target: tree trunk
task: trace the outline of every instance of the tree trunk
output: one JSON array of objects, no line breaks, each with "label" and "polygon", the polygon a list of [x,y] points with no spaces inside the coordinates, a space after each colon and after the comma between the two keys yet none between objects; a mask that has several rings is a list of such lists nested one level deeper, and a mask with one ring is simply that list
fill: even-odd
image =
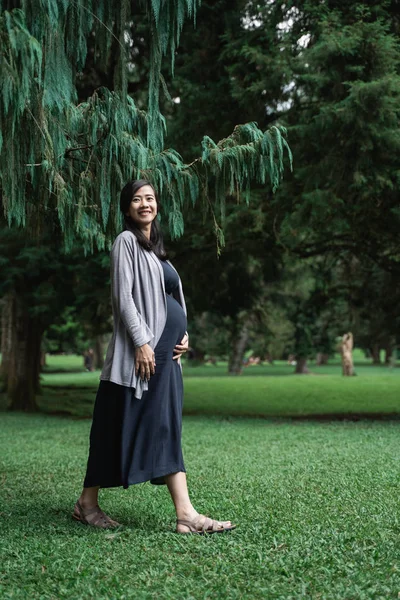
[{"label": "tree trunk", "polygon": [[102,369],[104,365],[105,344],[104,335],[100,334],[95,337],[94,350],[94,356],[93,365],[94,369]]},{"label": "tree trunk", "polygon": [[388,346],[385,349],[385,364],[387,365],[391,364],[392,354],[393,356],[393,351],[392,347]]},{"label": "tree trunk", "polygon": [[247,325],[243,325],[239,331],[238,335],[233,336],[233,340],[230,353],[228,367],[228,372],[231,374],[238,375],[242,373],[244,355],[246,350],[249,337],[249,334]]},{"label": "tree trunk", "polygon": [[43,349],[41,349],[40,364],[40,366],[42,371],[44,367],[47,366],[47,355],[45,350]]},{"label": "tree trunk", "polygon": [[352,333],[348,333],[343,335],[341,345],[342,366],[342,370],[343,376],[354,376],[353,358],[352,354],[353,348],[353,337]]},{"label": "tree trunk", "polygon": [[318,352],[316,356],[316,365],[318,366],[325,365],[328,363],[329,355],[325,353],[319,352]]},{"label": "tree trunk", "polygon": [[7,393],[10,403],[9,410],[33,412],[38,410],[35,397],[39,389],[40,364],[41,352],[41,341],[43,332],[38,322],[29,315],[27,308],[16,295],[13,295],[11,306],[11,317],[12,337],[11,348],[9,356],[7,376]]},{"label": "tree trunk", "polygon": [[381,364],[380,353],[380,344],[376,343],[371,345],[370,351],[372,359],[373,364],[375,365],[379,365]]},{"label": "tree trunk", "polygon": [[384,344],[385,355],[385,359],[384,361],[387,366],[395,366],[396,360],[396,354],[395,350],[396,346],[396,338],[388,335]]},{"label": "tree trunk", "polygon": [[7,294],[2,300],[1,327],[1,350],[2,360],[0,368],[0,376],[3,381],[5,381],[7,377],[9,359],[10,355],[12,339],[12,306],[13,298],[12,294]]},{"label": "tree trunk", "polygon": [[303,357],[298,357],[296,360],[296,364],[295,373],[298,374],[309,374],[310,372],[307,365],[307,358]]}]

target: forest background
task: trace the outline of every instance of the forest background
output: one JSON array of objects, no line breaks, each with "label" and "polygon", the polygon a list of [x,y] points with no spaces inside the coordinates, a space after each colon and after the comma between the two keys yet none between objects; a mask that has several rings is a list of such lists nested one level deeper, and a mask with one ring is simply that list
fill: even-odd
[{"label": "forest background", "polygon": [[[83,177],[71,192],[54,166],[54,189],[43,194],[43,180],[36,185],[37,168],[52,172],[51,157],[22,164],[9,142],[17,129],[26,140],[36,135],[33,121],[22,123],[7,109],[16,87],[3,77],[1,194],[4,212],[0,242],[2,329],[2,382],[13,409],[34,410],[46,353],[81,353],[93,346],[96,367],[100,368],[112,326],[109,293],[109,242],[121,173],[105,169],[100,153],[125,152],[126,136],[118,137],[117,115],[127,122],[127,114],[135,112],[136,139],[147,139],[136,159],[141,162],[146,149],[153,154],[140,171],[160,185],[164,182],[162,219],[170,255],[182,278],[188,303],[190,343],[195,361],[226,359],[230,373],[239,374],[249,351],[267,361],[296,356],[296,372],[307,372],[307,360],[317,357],[323,363],[334,353],[339,337],[351,330],[357,347],[363,349],[374,363],[395,361],[400,335],[399,169],[400,165],[399,96],[400,92],[399,3],[395,1],[347,2],[219,1],[202,3],[197,10],[195,26],[188,20],[173,52],[174,62],[152,46],[155,3],[132,3],[129,18],[120,13],[116,35],[107,42],[109,51],[101,55],[99,36],[87,29],[87,56],[73,74],[55,56],[58,42],[47,43],[48,90],[60,92],[46,100],[53,114],[58,103],[74,107],[68,122],[75,127],[79,107],[88,123],[100,105],[107,106],[110,128],[91,144],[63,148],[62,159],[71,171],[97,160],[90,182]],[[276,127],[283,128],[294,158],[291,172],[289,152],[277,136],[277,163],[266,176],[265,158],[272,157],[255,148]],[[2,44],[15,26],[20,2],[3,2],[1,20]],[[207,167],[196,188],[181,163],[181,156],[192,169]],[[135,104],[117,102],[120,88],[124,86]],[[157,35],[178,40],[177,32],[163,32],[159,16]],[[10,82],[20,66],[3,64]],[[99,203],[102,212],[89,215],[83,208]],[[184,13],[170,18],[177,30],[182,26]],[[284,177],[276,189],[281,160],[285,166]],[[74,93],[69,98],[63,88],[72,82]],[[61,42],[64,48],[73,38],[73,30]],[[220,157],[206,165],[214,150]],[[76,139],[85,134],[80,123]],[[160,135],[165,118],[166,138]],[[19,49],[15,56],[28,61]]]}]

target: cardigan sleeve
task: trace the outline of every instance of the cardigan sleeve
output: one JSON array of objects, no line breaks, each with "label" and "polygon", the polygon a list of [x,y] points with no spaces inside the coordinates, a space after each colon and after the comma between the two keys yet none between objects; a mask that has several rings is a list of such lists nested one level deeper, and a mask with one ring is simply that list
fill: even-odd
[{"label": "cardigan sleeve", "polygon": [[150,342],[149,331],[137,309],[133,299],[132,293],[134,282],[134,245],[128,240],[124,236],[120,235],[116,240],[111,251],[111,287],[113,304],[120,318],[134,343],[135,347],[139,347]]}]

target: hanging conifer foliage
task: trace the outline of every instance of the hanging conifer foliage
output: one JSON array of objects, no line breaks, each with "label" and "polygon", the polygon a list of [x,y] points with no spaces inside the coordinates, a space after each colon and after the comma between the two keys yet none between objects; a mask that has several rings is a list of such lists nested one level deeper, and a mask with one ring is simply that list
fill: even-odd
[{"label": "hanging conifer foliage", "polygon": [[[206,182],[212,175],[215,191],[212,201],[215,216],[223,215],[225,196],[248,190],[251,182],[270,183],[275,190],[282,176],[284,152],[291,158],[283,130],[275,127],[266,132],[260,131],[255,123],[237,126],[231,136],[217,143],[205,136],[202,155],[188,166],[176,151],[164,148],[165,122],[158,108],[162,57],[169,53],[172,61],[185,18],[194,18],[200,0],[142,0],[150,28],[149,104],[147,113],[138,109],[126,92],[126,25],[129,21],[131,3],[126,0],[0,0],[1,87],[0,102],[0,181],[3,210],[9,224],[38,232],[51,220],[60,223],[66,249],[71,248],[74,240],[79,239],[87,251],[108,246],[122,226],[117,201],[120,189],[128,178],[145,177],[154,182],[161,195],[163,209],[173,237],[183,233],[182,206],[188,202],[194,203],[207,188]],[[105,62],[112,47],[118,49],[117,67],[114,74],[114,89],[100,88],[82,104],[77,102],[76,75],[85,68],[88,36],[95,36],[97,60]]]}]

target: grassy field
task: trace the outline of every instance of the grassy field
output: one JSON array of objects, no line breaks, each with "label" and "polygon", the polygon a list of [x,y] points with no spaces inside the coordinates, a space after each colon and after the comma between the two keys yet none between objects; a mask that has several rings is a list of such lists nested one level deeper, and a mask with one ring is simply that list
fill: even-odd
[{"label": "grassy field", "polygon": [[[356,367],[357,377],[342,378],[339,358],[322,367],[311,366],[312,375],[294,375],[294,367],[283,362],[277,362],[273,365],[247,367],[240,377],[227,376],[226,365],[193,367],[184,366],[185,392],[184,412],[188,415],[207,415],[298,418],[326,416],[330,418],[381,416],[393,417],[400,414],[400,367],[372,366],[358,353]],[[38,402],[44,411],[55,414],[67,414],[79,417],[91,417],[100,372],[84,372],[81,356],[49,356],[47,370],[42,376],[43,393]],[[0,400],[0,406],[5,407],[5,397]]]},{"label": "grassy field", "polygon": [[238,599],[284,600],[305,598],[362,600],[397,598],[400,591],[399,422],[294,423],[250,419],[185,417],[183,437],[184,452],[193,501],[200,510],[219,518],[230,518],[239,524],[238,530],[222,536],[186,537],[173,534],[174,515],[166,489],[148,484],[102,492],[103,507],[126,526],[114,533],[92,530],[72,521],[70,514],[81,485],[87,452],[90,421],[39,415],[32,416],[2,413],[0,433],[1,497],[0,522],[0,598],[6,600],[126,600],[169,599],[173,600]]},{"label": "grassy field", "polygon": [[[102,492],[102,506],[125,526],[116,532],[103,532],[85,528],[71,519],[72,507],[80,491],[87,456],[90,421],[79,417],[90,417],[100,373],[84,373],[80,357],[50,357],[47,371],[42,378],[41,409],[63,415],[63,419],[49,414],[28,415],[0,412],[0,600],[166,600],[278,600],[283,599],[362,600],[400,598],[400,507],[399,503],[400,421],[400,368],[372,367],[360,359],[356,377],[343,379],[337,360],[307,376],[294,376],[292,367],[283,363],[246,369],[241,377],[226,377],[226,366],[185,368],[185,408],[183,446],[192,498],[197,509],[217,518],[229,518],[240,524],[236,531],[222,536],[190,537],[174,535],[174,513],[166,489],[147,484]],[[372,418],[377,416],[392,416],[383,422]],[[315,420],[294,420],[286,417],[307,417]],[[333,417],[348,417],[345,421],[333,421]],[[245,415],[263,416],[256,420]]]}]

